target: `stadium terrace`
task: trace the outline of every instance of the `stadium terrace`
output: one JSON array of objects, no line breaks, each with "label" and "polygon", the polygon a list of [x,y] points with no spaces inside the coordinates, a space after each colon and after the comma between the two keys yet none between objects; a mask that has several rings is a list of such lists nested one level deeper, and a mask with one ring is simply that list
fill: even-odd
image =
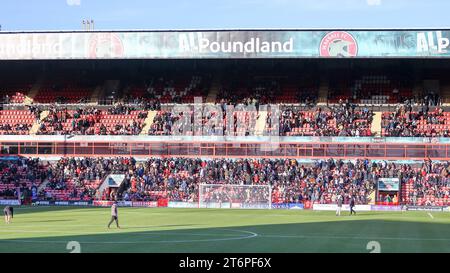
[{"label": "stadium terrace", "polygon": [[[343,251],[329,248],[348,244],[345,250],[358,251],[359,236],[397,238],[401,229],[405,239],[382,245],[386,251],[405,249],[450,252],[450,245],[433,242],[450,240],[441,235],[450,221],[444,211],[450,211],[450,54],[447,50],[450,30],[188,30],[182,31],[111,31],[0,33],[0,205],[19,206],[14,217],[0,235],[0,252],[20,249],[20,240],[30,240],[30,251],[53,250],[59,247],[47,226],[36,225],[21,212],[30,211],[42,223],[55,218],[53,206],[87,206],[78,210],[59,211],[61,219],[51,223],[56,233],[74,224],[72,240],[79,230],[101,234],[113,251],[125,249],[111,242],[119,237],[121,244],[139,242],[142,251],[191,251],[200,245],[202,251],[245,250],[263,252],[273,245],[281,250],[306,251],[323,235],[323,243],[317,251]],[[107,234],[106,207],[114,206],[117,200],[120,222],[127,230],[114,232],[114,238]],[[150,236],[148,232],[185,230],[194,224],[203,225],[188,234]],[[78,239],[93,242],[81,246],[94,252],[97,239],[86,233]],[[38,244],[48,241],[51,246],[35,247],[32,237],[42,237]],[[188,217],[179,216],[192,209],[203,210]],[[429,240],[416,248],[410,246],[418,240]],[[17,223],[28,233],[13,232]],[[128,233],[133,225],[141,235]],[[403,211],[401,220],[395,221],[397,211]],[[356,215],[349,215],[349,207],[355,208]],[[431,210],[428,214],[407,210]],[[156,208],[136,210],[136,206]],[[342,230],[350,240],[343,240]],[[359,221],[346,221],[352,216]],[[75,228],[86,223],[88,228]],[[376,210],[392,210],[382,214]],[[154,207],[175,208],[163,210]]]}]

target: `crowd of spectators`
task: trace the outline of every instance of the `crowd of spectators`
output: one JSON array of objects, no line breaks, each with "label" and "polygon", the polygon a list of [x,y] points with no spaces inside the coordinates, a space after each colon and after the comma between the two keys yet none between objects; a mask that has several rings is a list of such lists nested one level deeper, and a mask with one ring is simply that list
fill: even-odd
[{"label": "crowd of spectators", "polygon": [[34,116],[36,120],[39,120],[40,118],[41,112],[42,114],[42,110],[39,106],[35,105],[28,105],[28,109]]},{"label": "crowd of spectators", "polygon": [[77,198],[84,199],[86,196],[93,199],[100,196],[98,190],[99,183],[109,174],[128,172],[128,168],[134,164],[134,159],[126,158],[113,158],[109,159],[105,158],[62,158],[50,167],[47,174],[48,182],[47,187],[56,190],[71,190],[69,198]]},{"label": "crowd of spectators", "polygon": [[221,104],[234,105],[240,104],[249,105],[255,105],[257,108],[259,104],[260,105],[273,103],[276,101],[276,97],[280,94],[281,88],[279,81],[271,79],[261,79],[257,80],[253,79],[248,83],[239,83],[239,81],[228,81],[224,84],[223,84],[217,97],[216,102]]},{"label": "crowd of spectators", "polygon": [[[356,105],[342,102],[338,105],[332,106],[326,111],[319,107],[313,111],[307,111],[297,110],[290,107],[284,107],[276,114],[279,118],[279,124],[273,124],[272,112],[268,112],[266,119],[266,130],[279,130],[280,136],[303,136],[372,136],[371,127],[374,115],[373,111],[365,107],[360,110],[356,110]],[[203,134],[195,131],[195,134],[210,135],[221,135],[228,134],[228,130],[233,129],[236,135],[241,135],[238,127],[242,127],[242,135],[253,135],[257,119],[260,117],[258,110],[254,114],[250,111],[235,112],[232,118],[228,117],[226,109],[227,103],[223,101],[220,104],[222,112],[222,117],[216,117],[220,114],[216,112],[204,113],[201,117],[201,125],[211,124],[210,128],[203,128]],[[159,111],[155,117],[151,126],[148,132],[149,135],[170,135],[174,134],[183,135],[187,135],[191,134],[198,124],[194,124],[195,117],[189,112],[185,112],[173,113],[170,111]],[[248,100],[245,104],[255,106],[257,110],[258,100]],[[208,123],[212,119],[220,121],[218,123],[214,122]]]},{"label": "crowd of spectators", "polygon": [[[450,198],[450,162],[433,162],[430,160],[425,160],[421,167],[417,168],[407,168],[402,183],[410,183],[412,186],[412,191],[408,193],[409,197],[406,201],[414,205],[418,204],[423,205],[437,205],[435,199],[444,198]],[[422,203],[418,203],[420,199],[423,199]]]},{"label": "crowd of spectators", "polygon": [[0,183],[5,184],[18,184],[24,181],[32,183],[40,183],[46,177],[45,166],[48,166],[42,162],[37,158],[21,158],[17,160],[0,160]]},{"label": "crowd of spectators", "polygon": [[108,108],[106,112],[109,114],[114,115],[128,115],[133,111],[137,109],[134,106],[126,105],[122,103],[118,103],[112,106],[113,107]]},{"label": "crowd of spectators", "polygon": [[130,121],[130,123],[126,124],[120,124],[118,123],[112,127],[107,127],[103,124],[101,124],[99,128],[95,132],[95,134],[102,135],[137,135],[141,132],[143,127],[143,123],[139,121],[133,120],[134,121]]},{"label": "crowd of spectators", "polygon": [[29,130],[31,129],[31,125],[26,123],[18,123],[13,125],[9,124],[0,124],[0,130],[1,134],[8,135],[21,135],[28,134]]},{"label": "crowd of spectators", "polygon": [[159,111],[153,120],[148,132],[149,135],[186,135],[209,136],[213,135],[218,136],[229,135],[246,135],[246,136],[254,134],[256,121],[259,117],[258,112],[250,111],[236,111],[228,118],[226,110],[218,111],[213,110],[204,112],[198,111],[193,113],[192,111],[184,112]]},{"label": "crowd of spectators", "polygon": [[331,106],[329,111],[326,111],[319,107],[313,112],[306,112],[298,110],[294,110],[289,108],[282,110],[280,116],[280,135],[302,135],[325,136],[372,136],[371,127],[374,113],[366,107],[359,111],[355,110],[356,105],[342,102],[335,106]]},{"label": "crowd of spectators", "polygon": [[[100,120],[100,126],[96,128],[95,133],[101,135],[137,135],[141,132],[144,125],[142,121],[144,119],[147,117],[147,112],[143,111],[140,111],[135,118],[131,118],[126,122],[122,122],[118,121],[112,126],[107,126]],[[131,116],[133,112],[137,111],[137,107],[133,106],[126,105],[119,103],[108,109],[106,112],[109,115]]]},{"label": "crowd of spectators", "polygon": [[[394,162],[361,160],[347,161],[330,159],[316,161],[308,166],[293,159],[212,159],[208,160],[183,158],[153,158],[138,162],[133,158],[120,157],[116,158],[62,158],[56,162],[43,162],[38,159],[21,159],[13,161],[1,161],[0,185],[14,185],[14,187],[0,187],[0,196],[7,197],[17,194],[16,190],[18,186],[25,192],[47,180],[47,184],[39,194],[39,198],[49,198],[45,190],[71,190],[69,198],[90,199],[116,199],[138,201],[150,201],[165,198],[174,201],[198,201],[198,184],[268,185],[272,186],[272,203],[301,203],[307,201],[318,203],[335,203],[337,195],[343,195],[346,203],[352,196],[358,204],[366,204],[371,201],[369,196],[376,188],[378,179],[398,177],[402,185],[411,184],[413,189],[403,198],[403,202],[414,204],[420,199],[426,199],[427,204],[433,204],[433,198],[450,198],[450,163],[427,160],[415,167],[410,164],[398,164]],[[99,192],[98,188],[103,180],[108,174],[124,174],[125,178],[119,189],[114,192]]]},{"label": "crowd of spectators", "polygon": [[[147,112],[141,111],[135,116],[130,114],[137,109],[133,106],[128,106],[121,104],[117,104],[105,110],[100,110],[96,107],[78,108],[75,110],[69,110],[65,107],[63,108],[52,105],[48,108],[49,114],[41,121],[37,134],[44,135],[103,135],[138,135],[141,131],[143,127],[142,120],[147,117]],[[106,115],[121,116],[114,124],[109,124],[105,125],[105,121],[103,120]],[[125,121],[122,117],[126,117]]]},{"label": "crowd of spectators", "polygon": [[161,110],[161,101],[152,95],[147,97],[139,97],[133,96],[126,94],[121,101],[125,104],[129,104],[134,105],[139,109],[142,109],[146,111],[156,111]]},{"label": "crowd of spectators", "polygon": [[49,114],[41,121],[37,134],[47,135],[51,134],[55,134],[59,135],[63,134],[88,135],[94,134],[94,127],[95,123],[99,122],[101,118],[101,111],[94,107],[81,108],[80,107],[73,111],[69,110],[65,107],[63,108],[53,105],[48,108]]},{"label": "crowd of spectators", "polygon": [[13,159],[9,160],[0,160],[0,198],[21,198],[21,200],[26,202],[28,198],[33,196],[33,192],[37,198],[37,187],[46,179],[48,163],[44,163],[37,158],[18,158],[17,160]]},{"label": "crowd of spectators", "polygon": [[[354,105],[343,103],[339,105],[331,107],[328,112],[319,108],[313,112],[298,111],[288,108],[281,110],[280,119],[280,135],[286,135],[290,132],[295,132],[294,128],[309,128],[309,130],[300,132],[293,135],[338,136],[371,136],[370,128],[374,113],[366,108],[356,112]],[[59,109],[52,107],[49,114],[40,125],[38,134],[69,134],[92,135],[136,135],[140,133],[143,127],[142,121],[133,120],[126,124],[118,123],[112,127],[106,127],[101,121],[103,112],[93,107],[85,108],[79,108],[73,113],[65,109]],[[194,118],[190,112],[174,114],[170,111],[158,111],[147,134],[154,135],[167,135],[176,134],[185,135],[193,130]],[[133,106],[118,104],[105,111],[110,115],[128,115],[137,109]],[[226,133],[226,111],[222,111],[222,118],[219,118],[219,128],[214,122],[207,134],[216,134],[216,132]],[[211,113],[201,117],[203,125],[205,124],[218,113]],[[138,119],[145,119],[147,115],[146,111],[138,114]],[[227,122],[233,123],[235,128],[238,123],[237,116]],[[255,105],[257,110],[258,102],[248,100],[247,104]],[[243,122],[248,125],[252,122],[248,116]],[[226,104],[222,103],[222,110],[224,110]],[[97,122],[101,125],[94,128]],[[253,119],[258,117],[257,111]],[[176,123],[178,128],[173,128]],[[66,124],[69,119],[70,125]]]},{"label": "crowd of spectators", "polygon": [[[178,115],[173,115],[172,112],[168,111],[160,111],[155,116],[153,120],[153,122],[149,129],[148,134],[151,135],[169,135],[173,134],[172,127],[175,123],[176,122],[182,118],[182,113],[177,116]],[[181,134],[182,132],[179,131]]]},{"label": "crowd of spectators", "polygon": [[123,200],[156,200],[162,196],[174,201],[198,201],[198,183],[217,184],[256,185],[272,185],[274,194],[273,201],[280,202],[301,202],[308,200],[316,202],[330,203],[338,192],[348,197],[355,196],[358,203],[364,204],[368,203],[368,195],[374,187],[374,179],[387,174],[378,169],[378,165],[372,165],[367,161],[359,160],[355,163],[338,160],[319,161],[311,166],[301,165],[297,160],[274,160],[264,159],[246,160],[219,159],[211,160],[173,158],[169,159],[150,159],[144,163],[138,163],[138,165],[126,180],[124,192],[118,192]]},{"label": "crowd of spectators", "polygon": [[[93,135],[138,135],[144,126],[143,121],[147,116],[147,110],[155,110],[159,111],[147,133],[151,135],[171,135],[175,132],[180,135],[205,134],[205,130],[201,132],[192,132],[196,127],[194,123],[195,118],[188,112],[173,113],[169,110],[162,111],[160,102],[156,99],[138,101],[138,104],[132,104],[118,103],[108,109],[102,110],[95,107],[80,107],[75,110],[70,110],[66,107],[53,105],[46,109],[50,112],[43,120],[39,121],[43,109],[35,105],[28,106],[29,110],[40,124],[37,134],[45,135],[54,134]],[[278,114],[280,121],[277,128],[273,125],[269,111],[266,127],[273,130],[279,128],[280,136],[372,136],[371,128],[374,112],[366,107],[357,108],[356,104],[341,101],[337,104],[323,108],[316,106],[308,110],[282,105]],[[382,126],[384,136],[406,137],[410,136],[419,137],[450,137],[450,128],[447,115],[441,107],[433,107],[431,111],[429,106],[435,104],[434,100],[428,99],[428,103],[424,103],[418,111],[413,111],[414,105],[408,100],[403,104],[399,104],[393,113],[383,113]],[[241,103],[245,106],[255,106],[256,112],[253,119],[259,118],[260,98],[256,95],[231,102],[230,100],[222,99],[215,105],[221,106],[222,116],[219,120],[219,124],[212,123],[212,128],[207,128],[207,135],[227,134],[227,121],[237,125],[236,116],[227,120],[227,105]],[[0,130],[6,134],[26,134],[31,128],[31,124],[19,123],[17,124],[0,124]],[[126,122],[120,121],[112,125],[103,123],[102,118],[106,115],[116,115],[126,116],[138,110],[137,118],[133,118]],[[219,113],[209,113],[200,117],[203,125],[216,118]],[[255,119],[253,125],[257,123]],[[248,134],[252,134],[251,129]],[[174,128],[175,123],[178,127]]]},{"label": "crowd of spectators", "polygon": [[402,104],[397,106],[395,112],[389,113],[385,113],[383,117],[382,124],[385,136],[402,137],[446,137],[450,136],[450,131],[447,125],[447,120],[448,118],[441,107],[436,107],[432,112],[426,104],[418,111],[413,111],[413,107],[409,104]]},{"label": "crowd of spectators", "polygon": [[312,108],[317,105],[315,104],[317,103],[318,95],[316,91],[310,90],[298,90],[296,93],[296,98],[297,98],[299,103],[304,104],[309,108]]}]

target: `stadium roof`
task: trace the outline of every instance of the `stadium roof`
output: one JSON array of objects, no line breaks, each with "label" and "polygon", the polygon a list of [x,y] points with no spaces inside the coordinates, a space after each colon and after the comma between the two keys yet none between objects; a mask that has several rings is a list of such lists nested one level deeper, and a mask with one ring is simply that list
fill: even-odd
[{"label": "stadium roof", "polygon": [[339,58],[446,58],[450,57],[450,28],[434,29],[425,28],[409,29],[371,29],[367,28],[355,29],[314,29],[306,28],[304,29],[243,29],[173,30],[83,31],[26,31],[4,32],[0,33],[0,60],[22,60],[95,59],[216,59],[279,58],[320,58],[324,57]]},{"label": "stadium roof", "polygon": [[404,31],[411,30],[409,31],[420,30],[424,31],[427,30],[450,30],[450,26],[446,27],[403,27],[381,28],[367,28],[369,27],[357,28],[354,27],[350,28],[340,28],[332,27],[326,28],[322,27],[314,28],[213,28],[201,29],[203,28],[195,29],[149,29],[111,29],[89,30],[19,30],[0,30],[0,33],[52,33],[91,32],[96,32],[100,33],[105,32],[198,32],[221,31],[335,31],[339,30],[346,31],[394,31],[399,30]]}]

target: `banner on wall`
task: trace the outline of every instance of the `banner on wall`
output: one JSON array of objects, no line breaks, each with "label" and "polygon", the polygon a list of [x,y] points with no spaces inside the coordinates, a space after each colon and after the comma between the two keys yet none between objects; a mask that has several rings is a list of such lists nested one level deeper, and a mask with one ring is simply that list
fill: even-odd
[{"label": "banner on wall", "polygon": [[[114,201],[96,200],[95,199],[92,203],[93,206],[106,207],[111,207],[114,202]],[[132,202],[130,201],[118,201],[117,204],[120,207],[130,207],[132,206]]]},{"label": "banner on wall", "polygon": [[397,205],[398,206],[392,205],[371,205],[371,210],[376,211],[401,211],[402,209],[402,207]]},{"label": "banner on wall", "polygon": [[173,201],[169,201],[168,203],[168,207],[171,208],[198,208],[198,202],[183,202]]},{"label": "banner on wall", "polygon": [[[337,204],[313,204],[312,208],[314,209],[312,210],[329,211],[336,211],[337,209]],[[370,211],[371,209],[371,205],[355,205],[354,210],[357,211]],[[342,204],[342,211],[349,211],[350,209],[349,205],[348,204],[344,204],[343,206]]]},{"label": "banner on wall", "polygon": [[407,205],[403,207],[404,210],[413,211],[444,211],[444,208],[446,207],[438,206],[419,206]]},{"label": "banner on wall", "polygon": [[6,205],[15,206],[19,206],[20,204],[20,200],[14,199],[0,199],[0,205],[4,206]]},{"label": "banner on wall", "polygon": [[91,201],[55,201],[37,200],[32,203],[33,205],[42,206],[91,206],[93,202]]},{"label": "banner on wall", "polygon": [[272,203],[272,209],[303,209],[305,208],[303,203]]},{"label": "banner on wall", "polygon": [[158,207],[158,202],[156,201],[133,201],[131,205],[133,207]]},{"label": "banner on wall", "polygon": [[6,32],[0,33],[0,60],[63,59],[154,59],[189,58],[193,59],[202,58],[282,58],[377,57],[450,57],[449,46],[450,30],[444,29],[432,30],[276,30],[233,30],[211,31],[140,31],[118,32],[76,32],[16,33]]},{"label": "banner on wall", "polygon": [[[90,201],[50,201],[40,200],[33,202],[33,205],[48,206],[87,206],[106,207],[110,207],[115,201],[98,200]],[[117,203],[119,207],[157,207],[158,205],[157,201],[118,201]],[[1,205],[1,199],[0,202]]]}]

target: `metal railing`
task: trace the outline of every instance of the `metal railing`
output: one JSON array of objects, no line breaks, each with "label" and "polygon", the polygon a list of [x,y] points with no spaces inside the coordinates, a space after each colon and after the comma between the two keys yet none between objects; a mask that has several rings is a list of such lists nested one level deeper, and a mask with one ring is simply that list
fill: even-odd
[{"label": "metal railing", "polygon": [[362,158],[394,160],[422,160],[426,158],[437,160],[448,160],[450,156],[450,143],[383,143],[321,142],[283,142],[277,143],[260,141],[256,142],[224,141],[211,142],[203,141],[165,141],[161,139],[160,141],[69,141],[26,141],[8,140],[0,141],[0,151],[3,156],[11,155],[49,157],[56,156],[93,157],[127,156],[140,157],[181,157],[196,158],[200,157],[211,158],[279,158],[316,159],[331,158],[354,159]]}]

